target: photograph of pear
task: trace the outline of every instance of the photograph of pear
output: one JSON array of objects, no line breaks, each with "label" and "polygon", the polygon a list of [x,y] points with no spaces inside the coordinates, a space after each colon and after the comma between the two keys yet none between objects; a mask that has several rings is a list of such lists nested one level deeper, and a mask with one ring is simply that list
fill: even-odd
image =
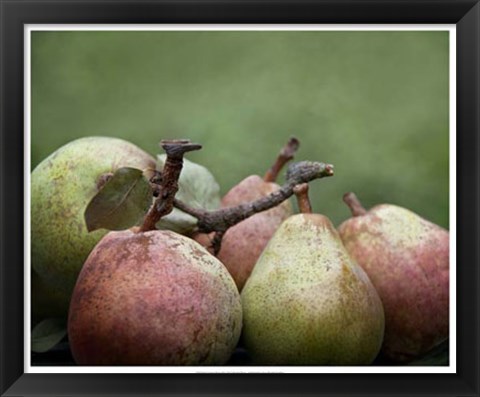
[{"label": "photograph of pear", "polygon": [[145,372],[373,372],[443,372],[452,365],[456,344],[452,313],[456,309],[453,277],[459,265],[451,255],[455,234],[450,200],[452,156],[450,152],[450,31],[445,29],[308,30],[208,30],[165,30],[155,27],[129,31],[87,30],[31,31],[31,103],[29,195],[29,287],[27,334],[30,339],[30,361],[37,371],[49,366],[72,372],[146,368]]},{"label": "photograph of pear", "polygon": [[363,270],[351,260],[341,241],[339,234],[329,219],[323,215],[312,213],[308,197],[308,184],[296,185],[295,192],[299,200],[301,213],[289,216],[276,231],[258,261],[241,294],[244,314],[244,327],[243,336],[247,350],[251,352],[254,362],[266,365],[368,365],[374,361],[382,344],[384,332],[384,312],[382,303],[375,288]]},{"label": "photograph of pear", "polygon": [[221,262],[193,240],[168,230],[156,230],[144,232],[135,232],[129,230],[108,233],[90,254],[81,271],[71,299],[68,323],[68,333],[71,351],[76,363],[82,365],[222,365],[229,360],[238,342],[242,325],[242,312],[239,295],[234,282]]},{"label": "photograph of pear", "polygon": [[343,199],[352,211],[352,218],[342,223],[338,228],[342,240],[351,257],[365,270],[382,299],[385,308],[386,322],[385,338],[381,352],[392,361],[409,361],[424,354],[448,338],[449,332],[449,231],[428,221],[413,212],[399,206],[386,204],[377,205],[368,211],[364,209],[354,193],[346,193]]},{"label": "photograph of pear", "polygon": [[49,317],[66,317],[71,294],[78,274],[89,253],[102,237],[106,234],[106,230],[88,231],[84,216],[85,207],[118,168],[131,166],[146,171],[155,169],[155,162],[154,158],[133,144],[122,139],[107,137],[84,137],[73,141],[61,147],[36,166],[31,175],[31,225],[32,243],[31,247],[32,265],[32,294],[44,300],[40,303],[37,299],[32,299],[32,314],[34,321]]}]

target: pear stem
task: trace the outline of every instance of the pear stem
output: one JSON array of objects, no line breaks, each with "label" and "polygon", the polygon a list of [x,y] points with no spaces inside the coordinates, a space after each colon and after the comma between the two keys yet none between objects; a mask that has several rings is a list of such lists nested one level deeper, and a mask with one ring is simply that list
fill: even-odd
[{"label": "pear stem", "polygon": [[202,233],[207,233],[216,232],[215,236],[212,242],[212,247],[216,255],[220,251],[222,237],[227,229],[247,218],[259,212],[265,211],[280,204],[294,194],[294,190],[297,185],[307,183],[313,180],[325,177],[333,176],[333,165],[318,162],[302,161],[303,162],[293,163],[287,168],[286,183],[277,190],[268,195],[251,202],[241,204],[234,207],[227,207],[212,211],[208,211],[190,207],[178,199],[174,199],[173,205],[180,210],[197,218],[197,232]]},{"label": "pear stem", "polygon": [[275,182],[281,170],[287,162],[293,159],[295,153],[298,149],[300,143],[298,139],[292,136],[279,153],[275,162],[271,167],[265,174],[263,178],[265,182]]},{"label": "pear stem", "polygon": [[362,205],[360,201],[357,197],[353,192],[348,192],[343,195],[343,200],[347,205],[350,209],[353,216],[355,217],[364,215],[368,212],[367,211]]},{"label": "pear stem", "polygon": [[293,188],[293,191],[296,196],[299,209],[301,213],[306,214],[310,214],[312,213],[312,209],[308,194],[309,187],[308,183],[305,183],[297,185]]},{"label": "pear stem", "polygon": [[150,208],[145,217],[143,223],[139,229],[140,232],[143,232],[156,229],[156,223],[164,216],[170,213],[173,209],[173,204],[175,196],[178,190],[178,181],[183,165],[183,156],[187,152],[201,149],[201,145],[191,143],[191,140],[161,140],[160,145],[165,151],[167,156],[160,179],[162,185],[158,185],[156,190],[157,198],[154,203]]}]

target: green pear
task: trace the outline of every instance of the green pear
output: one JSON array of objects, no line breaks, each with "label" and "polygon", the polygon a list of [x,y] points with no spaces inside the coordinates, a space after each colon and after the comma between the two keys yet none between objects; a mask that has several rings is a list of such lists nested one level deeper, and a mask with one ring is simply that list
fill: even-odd
[{"label": "green pear", "polygon": [[221,365],[228,361],[239,339],[242,325],[242,312],[239,292],[232,278],[221,262],[194,240],[168,230],[137,232],[132,230],[108,233],[92,251],[82,269],[73,292],[69,313],[68,330],[70,345],[74,359],[79,365]]},{"label": "green pear", "polygon": [[302,206],[303,213],[291,216],[281,224],[266,247],[255,266],[241,293],[244,318],[243,340],[255,363],[270,365],[369,365],[376,357],[382,344],[384,329],[384,313],[380,298],[365,272],[349,257],[336,230],[328,218],[322,215],[310,213]]},{"label": "green pear", "polygon": [[378,292],[384,305],[386,321],[385,335],[382,353],[388,359],[399,362],[407,362],[421,356],[446,339],[449,333],[449,231],[424,219],[410,210],[394,205],[387,204],[377,205],[368,211],[364,209],[353,193],[346,193],[344,199],[351,209],[354,216],[341,224],[338,229],[345,246],[350,254],[367,273]]},{"label": "green pear", "polygon": [[155,161],[150,155],[131,143],[121,139],[106,137],[87,137],[75,140],[61,147],[40,163],[31,173],[31,239],[32,291],[32,313],[34,317],[66,316],[71,294],[78,274],[89,253],[102,237],[106,234],[108,230],[99,230],[89,233],[86,227],[84,216],[86,206],[104,184],[110,175],[122,167],[131,167],[143,170],[155,168]]}]

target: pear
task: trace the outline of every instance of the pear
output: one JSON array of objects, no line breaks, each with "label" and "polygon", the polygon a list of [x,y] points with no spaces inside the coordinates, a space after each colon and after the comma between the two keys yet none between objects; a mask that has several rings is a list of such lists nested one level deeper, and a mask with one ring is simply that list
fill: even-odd
[{"label": "pear", "polygon": [[376,206],[367,212],[353,193],[346,193],[343,199],[350,207],[354,216],[341,224],[338,229],[344,244],[350,254],[368,274],[383,301],[386,319],[385,337],[382,352],[385,358],[398,362],[406,362],[422,355],[447,338],[449,333],[449,231],[424,219],[410,210],[394,205],[384,204]]},{"label": "pear", "polygon": [[[224,264],[236,282],[239,291],[241,291],[261,253],[276,230],[284,220],[293,213],[291,203],[286,200],[279,205],[266,211],[258,213],[229,228],[223,237],[220,250],[217,255],[218,259]],[[258,175],[252,175],[248,176],[228,191],[221,201],[221,208],[232,207],[262,198],[281,188],[275,181],[283,165],[291,159],[299,144],[297,138],[291,138],[281,151],[274,164],[267,172],[263,178]],[[208,247],[212,236],[208,237],[204,233],[193,237],[201,244]]]},{"label": "pear", "polygon": [[33,271],[32,280],[32,313],[34,317],[62,316],[66,317],[70,298],[77,276],[90,251],[108,231],[100,230],[88,233],[85,223],[84,214],[86,206],[113,173],[120,167],[134,167],[142,170],[155,168],[155,161],[150,155],[131,143],[121,139],[106,137],[85,137],[73,141],[61,147],[40,163],[31,173],[31,263]]},{"label": "pear", "polygon": [[[227,230],[222,240],[222,245],[217,257],[226,266],[235,281],[240,292],[241,291],[261,253],[276,230],[287,217],[293,213],[290,201],[286,200],[279,205],[266,211],[255,214]],[[273,182],[266,182],[257,175],[251,175],[243,180],[229,191],[222,199],[222,208],[231,207],[262,198],[279,189],[279,185]]]},{"label": "pear", "polygon": [[242,323],[242,313],[239,293],[233,280],[221,262],[199,244],[189,238],[168,230],[140,232],[127,230],[107,234],[97,245],[88,257],[80,273],[73,293],[69,312],[68,327],[69,340],[74,360],[81,365],[218,365],[226,363],[235,348],[240,335]]},{"label": "pear", "polygon": [[[302,213],[293,215],[283,222],[269,242],[255,266],[241,293],[244,319],[243,341],[255,363],[267,365],[368,365],[376,358],[382,344],[384,329],[384,316],[382,304],[377,293],[365,272],[349,257],[336,230],[328,218],[320,214],[311,213],[310,206],[299,202]],[[298,196],[306,194],[306,185],[295,191]]]}]

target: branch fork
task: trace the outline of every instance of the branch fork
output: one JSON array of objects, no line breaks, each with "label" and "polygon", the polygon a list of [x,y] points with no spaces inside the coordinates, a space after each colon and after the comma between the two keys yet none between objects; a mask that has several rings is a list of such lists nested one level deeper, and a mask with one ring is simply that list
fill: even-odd
[{"label": "branch fork", "polygon": [[[219,252],[223,236],[229,228],[255,214],[272,208],[280,204],[295,193],[297,185],[306,184],[316,179],[333,176],[333,165],[320,162],[303,161],[290,164],[287,170],[285,183],[277,190],[262,198],[236,206],[210,211],[190,207],[185,203],[175,198],[178,188],[178,181],[183,165],[183,157],[186,152],[200,149],[201,145],[191,143],[189,140],[176,140],[172,141],[162,141],[161,146],[165,150],[167,157],[160,179],[158,175],[153,185],[158,196],[146,216],[140,231],[156,230],[155,224],[164,216],[171,212],[174,207],[196,218],[198,234],[216,232],[211,242],[215,255]],[[289,142],[281,152],[277,161],[267,173],[264,179],[268,181],[276,177],[280,168],[293,157],[293,153],[298,146],[298,140],[291,138]]]}]

